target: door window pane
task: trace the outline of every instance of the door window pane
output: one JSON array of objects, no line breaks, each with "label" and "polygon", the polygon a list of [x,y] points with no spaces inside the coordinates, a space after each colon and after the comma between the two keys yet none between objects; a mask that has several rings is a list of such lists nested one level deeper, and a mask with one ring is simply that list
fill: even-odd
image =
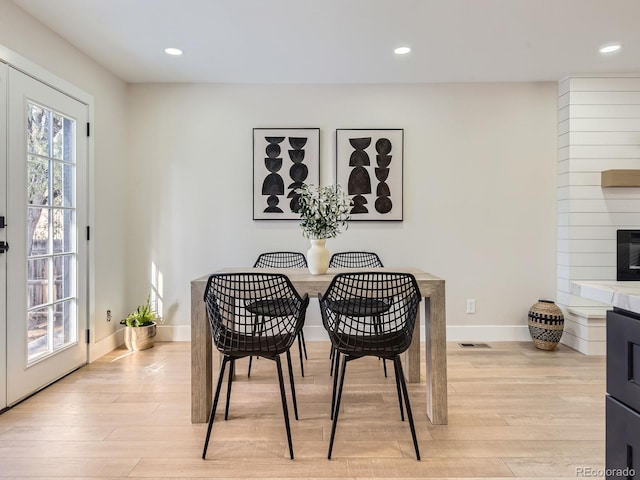
[{"label": "door window pane", "polygon": [[53,220],[53,253],[69,253],[74,249],[73,234],[73,211],[69,209],[52,209],[51,212]]},{"label": "door window pane", "polygon": [[48,353],[49,348],[48,344],[49,322],[49,307],[44,307],[27,312],[28,340],[28,351],[30,360],[34,359],[44,354]]},{"label": "door window pane", "polygon": [[27,279],[28,285],[28,308],[31,309],[37,306],[49,303],[49,294],[48,290],[49,280],[49,258],[38,258],[36,259],[29,259],[27,262],[27,271],[28,275]]},{"label": "door window pane", "polygon": [[36,156],[30,156],[28,161],[27,194],[27,201],[29,205],[49,205],[49,161]]},{"label": "door window pane", "polygon": [[52,152],[51,156],[56,159],[64,159],[64,136],[63,125],[64,119],[60,114],[52,113]]},{"label": "door window pane", "polygon": [[53,166],[54,173],[53,176],[53,197],[52,202],[53,206],[70,207],[74,206],[75,200],[74,196],[75,186],[74,180],[75,166],[70,164],[54,161]]},{"label": "door window pane", "polygon": [[75,323],[75,302],[71,300],[67,301],[61,302],[55,305],[55,309],[53,327],[54,337],[53,345],[55,349],[76,341],[77,341]]},{"label": "door window pane", "polygon": [[28,152],[34,154],[46,156],[49,154],[50,112],[37,105],[29,103],[27,108],[28,134]]},{"label": "door window pane", "polygon": [[27,255],[29,256],[44,255],[49,253],[48,243],[49,235],[48,221],[49,215],[49,210],[45,208],[27,208]]},{"label": "door window pane", "polygon": [[53,263],[54,289],[54,301],[59,301],[65,299],[71,298],[75,296],[75,266],[74,257],[70,255],[65,256],[56,256]]}]

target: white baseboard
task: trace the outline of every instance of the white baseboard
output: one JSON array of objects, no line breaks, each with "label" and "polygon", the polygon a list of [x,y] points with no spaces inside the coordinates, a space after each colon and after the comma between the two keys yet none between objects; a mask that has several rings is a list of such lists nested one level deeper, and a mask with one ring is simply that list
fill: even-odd
[{"label": "white baseboard", "polygon": [[[531,341],[527,325],[490,325],[488,326],[447,326],[447,341],[487,342],[492,341]],[[158,325],[155,340],[160,341],[191,341],[190,326],[186,325],[170,326]],[[328,341],[327,333],[322,325],[305,325],[304,330],[305,340],[312,341]],[[113,350],[123,344],[123,335],[121,330],[101,342],[100,356]],[[107,344],[107,340],[117,335],[119,337]]]},{"label": "white baseboard", "polygon": [[483,326],[455,325],[451,325],[447,327],[447,341],[464,342],[480,342],[503,341],[531,341],[531,337],[527,325],[487,325]]},{"label": "white baseboard", "polygon": [[124,330],[120,329],[112,334],[92,344],[89,349],[89,363],[94,361],[117,348],[124,343]]},{"label": "white baseboard", "polygon": [[[447,341],[456,342],[526,341],[531,340],[527,326],[517,325],[460,326],[455,325],[447,327]],[[89,359],[90,363],[122,345],[124,341],[123,328],[109,336],[93,344],[90,350]],[[587,355],[602,355],[606,354],[604,342],[587,342],[565,332],[560,342]],[[157,329],[156,340],[165,342],[178,341],[191,341],[190,326],[186,325],[172,326],[159,325]],[[304,329],[305,341],[329,341],[328,336],[323,326],[319,325],[306,325]],[[421,329],[424,331],[424,324]]]},{"label": "white baseboard", "polygon": [[176,325],[178,326],[170,325],[158,325],[155,340],[163,342],[180,341],[191,341],[191,329],[189,325]]},{"label": "white baseboard", "polygon": [[[488,326],[447,326],[447,341],[453,341],[483,342],[496,341],[531,341],[528,326],[516,325],[492,325]],[[314,341],[329,341],[327,333],[322,325],[305,325],[304,330],[305,340]],[[422,325],[422,332],[424,332],[424,325]],[[423,336],[420,341],[425,341]]]},{"label": "white baseboard", "polygon": [[322,325],[304,325],[303,332],[305,341],[329,341],[328,333]]},{"label": "white baseboard", "polygon": [[[124,328],[122,328],[112,334],[92,344],[89,350],[89,363],[94,361],[124,344]],[[158,325],[155,340],[161,342],[184,341],[191,341],[191,329],[189,325],[169,326]]]}]

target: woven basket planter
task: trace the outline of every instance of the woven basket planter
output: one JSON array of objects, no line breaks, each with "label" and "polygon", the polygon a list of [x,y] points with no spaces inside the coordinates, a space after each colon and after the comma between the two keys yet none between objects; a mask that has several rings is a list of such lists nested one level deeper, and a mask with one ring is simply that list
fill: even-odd
[{"label": "woven basket planter", "polygon": [[564,323],[564,318],[562,310],[550,300],[540,300],[530,308],[528,315],[528,325],[530,334],[536,347],[543,350],[553,350],[561,339],[563,333]]}]

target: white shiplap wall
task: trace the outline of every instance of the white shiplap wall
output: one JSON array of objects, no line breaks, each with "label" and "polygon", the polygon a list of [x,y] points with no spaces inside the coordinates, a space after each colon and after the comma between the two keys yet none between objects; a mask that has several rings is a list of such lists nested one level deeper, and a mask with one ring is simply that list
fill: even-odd
[{"label": "white shiplap wall", "polygon": [[600,188],[600,171],[612,169],[640,169],[640,76],[610,77],[568,77],[559,84],[558,197],[558,215],[557,302],[565,312],[565,332],[563,342],[585,353],[604,354],[605,328],[603,305],[570,294],[570,282],[580,280],[616,280],[616,230],[624,228],[640,228],[640,188]]}]

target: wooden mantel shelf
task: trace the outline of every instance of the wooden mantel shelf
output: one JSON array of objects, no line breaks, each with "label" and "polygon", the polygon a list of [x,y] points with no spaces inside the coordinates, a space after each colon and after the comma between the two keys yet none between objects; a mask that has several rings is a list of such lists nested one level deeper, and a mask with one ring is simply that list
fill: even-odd
[{"label": "wooden mantel shelf", "polygon": [[601,172],[601,187],[640,187],[640,169],[636,169],[632,170],[609,170]]}]

